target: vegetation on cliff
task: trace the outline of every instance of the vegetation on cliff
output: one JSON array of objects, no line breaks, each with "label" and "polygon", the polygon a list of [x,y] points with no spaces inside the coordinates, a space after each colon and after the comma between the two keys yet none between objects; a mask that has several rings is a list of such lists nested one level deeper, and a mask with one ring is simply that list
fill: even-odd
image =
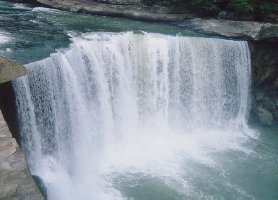
[{"label": "vegetation on cliff", "polygon": [[[277,13],[278,9],[278,0],[167,0],[163,1],[164,5],[166,3],[174,8],[175,11],[182,12],[185,10],[190,10],[201,13],[209,15],[218,15],[222,11],[233,13],[236,17],[241,16],[251,16],[257,19],[260,19],[272,13]],[[143,0],[144,3],[150,5],[161,3],[161,0]]]}]

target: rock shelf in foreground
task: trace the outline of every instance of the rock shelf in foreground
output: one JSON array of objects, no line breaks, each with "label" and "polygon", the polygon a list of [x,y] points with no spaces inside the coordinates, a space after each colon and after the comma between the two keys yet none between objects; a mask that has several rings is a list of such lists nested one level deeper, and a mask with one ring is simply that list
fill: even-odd
[{"label": "rock shelf in foreground", "polygon": [[[39,200],[43,199],[43,198],[34,181],[31,175],[22,153],[15,139],[12,135],[6,123],[1,111],[0,112],[0,199],[15,200]],[[0,57],[0,84],[14,79],[18,77],[26,74],[26,70],[23,66],[16,62],[4,57]]]}]

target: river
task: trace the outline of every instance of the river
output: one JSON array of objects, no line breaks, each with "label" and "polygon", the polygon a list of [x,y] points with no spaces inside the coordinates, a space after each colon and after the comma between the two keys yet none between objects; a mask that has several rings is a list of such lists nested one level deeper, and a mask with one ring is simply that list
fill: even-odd
[{"label": "river", "polygon": [[41,178],[44,185],[45,196],[49,199],[144,200],[219,199],[278,199],[278,140],[277,129],[261,127],[256,124],[248,124],[250,105],[251,69],[250,54],[247,42],[230,40],[202,35],[167,24],[149,23],[116,18],[70,13],[47,8],[34,8],[30,5],[0,1],[0,53],[23,62],[28,70],[28,75],[17,79],[13,84],[15,89],[22,150],[25,154],[32,174]]}]

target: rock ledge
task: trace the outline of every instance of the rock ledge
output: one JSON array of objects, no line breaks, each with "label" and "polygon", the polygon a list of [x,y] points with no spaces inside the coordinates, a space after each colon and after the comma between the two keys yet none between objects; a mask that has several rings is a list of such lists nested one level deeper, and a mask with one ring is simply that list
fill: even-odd
[{"label": "rock ledge", "polygon": [[34,181],[29,171],[26,163],[24,159],[23,155],[19,149],[16,140],[12,136],[4,119],[1,110],[0,113],[0,178],[0,199],[19,200],[44,200]]}]

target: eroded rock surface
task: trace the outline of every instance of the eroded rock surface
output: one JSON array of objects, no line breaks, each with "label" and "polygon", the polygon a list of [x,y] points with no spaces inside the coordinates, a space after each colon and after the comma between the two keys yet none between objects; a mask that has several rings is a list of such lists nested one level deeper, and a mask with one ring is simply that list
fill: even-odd
[{"label": "eroded rock surface", "polygon": [[203,33],[222,36],[231,38],[235,38],[255,40],[273,40],[278,39],[278,24],[266,23],[257,22],[253,21],[234,21],[230,20],[208,19],[205,20],[200,18],[194,18],[196,19],[185,20],[176,24],[182,27],[193,29],[196,31]]},{"label": "eroded rock surface", "polygon": [[[13,138],[11,133],[5,121],[1,111],[0,112],[0,199],[11,200],[39,200],[43,199],[43,198],[36,185],[30,173],[22,153],[20,150],[15,138]],[[4,57],[0,57],[0,84],[14,79],[18,77],[26,74],[26,70],[23,66],[16,62]]]},{"label": "eroded rock surface", "polygon": [[278,48],[278,40],[274,41],[257,41],[249,42],[250,46],[252,66],[252,74],[253,72],[252,80],[254,99],[253,104],[253,113],[259,122],[264,125],[269,126],[274,124],[278,124]]},{"label": "eroded rock surface", "polygon": [[112,16],[123,17],[134,19],[143,20],[156,21],[173,22],[196,17],[196,14],[189,12],[181,14],[172,13],[170,8],[156,5],[157,6],[148,6],[140,4],[138,5],[139,1],[135,0],[130,1],[126,0],[97,0],[99,1],[77,0],[36,0],[40,3],[50,7],[68,11],[88,13],[92,14]]},{"label": "eroded rock surface", "polygon": [[80,1],[74,0],[37,0],[38,2],[51,7],[74,12],[82,12],[94,14],[116,16],[142,20],[172,22],[181,27],[187,28],[202,33],[222,36],[224,37],[257,40],[269,40],[278,39],[278,24],[272,23],[267,23],[251,21],[240,21],[220,19],[207,19],[197,18],[199,15],[190,11],[180,14],[173,12],[170,7],[160,6],[159,5],[151,6],[142,5],[139,0],[99,0],[95,1],[81,0]]},{"label": "eroded rock surface", "polygon": [[43,199],[43,198],[36,185],[29,171],[26,163],[24,159],[23,155],[19,149],[16,140],[12,136],[4,119],[1,110],[0,112],[0,199],[15,200],[39,200]]},{"label": "eroded rock surface", "polygon": [[20,76],[24,76],[26,73],[26,69],[21,65],[17,62],[9,59],[5,57],[0,56],[0,84],[14,79]]}]

